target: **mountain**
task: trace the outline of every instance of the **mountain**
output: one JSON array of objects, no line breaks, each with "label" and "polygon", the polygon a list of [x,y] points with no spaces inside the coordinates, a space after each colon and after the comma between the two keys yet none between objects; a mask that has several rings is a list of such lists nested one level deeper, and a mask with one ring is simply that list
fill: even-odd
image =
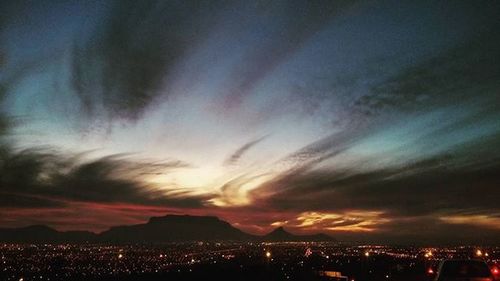
[{"label": "mountain", "polygon": [[146,224],[142,224],[127,226],[122,226],[114,227],[109,230],[102,233],[98,236],[99,242],[145,242],[147,243],[179,241],[205,241],[224,240],[243,241],[252,240],[253,236],[233,227],[227,222],[221,220],[216,217],[204,216],[193,216],[185,215],[181,216],[175,215],[169,215],[161,217],[152,217]]},{"label": "mountain", "polygon": [[61,232],[43,225],[35,225],[21,228],[0,228],[0,241],[4,242],[23,243],[62,243],[66,242],[77,243],[90,242],[95,240],[96,236],[94,233],[85,231],[73,231]]},{"label": "mountain", "polygon": [[332,237],[323,234],[309,235],[295,235],[288,232],[281,227],[264,236],[257,236],[246,233],[234,227],[228,223],[216,217],[206,216],[172,215],[167,215],[160,217],[151,217],[147,223],[134,225],[120,226],[113,227],[99,234],[83,231],[75,231],[61,232],[46,226],[38,225],[20,228],[0,228],[0,242],[41,243],[81,243],[85,242],[102,243],[157,243],[191,241],[268,241],[276,242],[299,241],[333,241]]},{"label": "mountain", "polygon": [[281,241],[286,242],[295,242],[299,241],[310,242],[320,242],[335,241],[335,239],[325,234],[301,235],[296,235],[286,231],[283,227],[279,227],[274,230],[266,235],[262,236],[261,239],[262,241],[277,242]]}]

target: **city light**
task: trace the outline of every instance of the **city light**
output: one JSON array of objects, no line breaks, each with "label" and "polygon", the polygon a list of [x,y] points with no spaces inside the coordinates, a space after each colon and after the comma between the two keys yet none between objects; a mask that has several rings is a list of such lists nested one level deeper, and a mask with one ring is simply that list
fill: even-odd
[{"label": "city light", "polygon": [[[244,271],[248,268],[263,269],[267,272],[281,276],[281,280],[304,280],[295,278],[305,273],[312,277],[322,273],[325,277],[335,274],[332,272],[347,273],[348,281],[357,280],[377,281],[390,280],[396,276],[391,270],[397,265],[399,269],[397,276],[414,276],[420,278],[410,280],[426,280],[437,275],[435,267],[442,259],[468,259],[471,253],[475,255],[478,248],[461,246],[449,247],[435,247],[432,251],[433,261],[423,256],[429,253],[429,249],[415,247],[393,246],[339,245],[335,243],[306,243],[302,242],[272,243],[238,242],[220,242],[216,243],[176,243],[165,245],[112,245],[90,244],[86,245],[22,244],[0,244],[0,261],[3,269],[0,273],[0,280],[11,281],[23,281],[35,275],[37,280],[61,280],[57,276],[65,276],[67,280],[83,280],[88,277],[105,280],[115,276],[129,275],[133,272],[139,275],[157,274],[159,280],[175,280],[186,277],[215,264],[225,271],[253,274],[253,270]],[[488,252],[487,262],[491,262],[490,271],[497,278],[500,270],[494,261],[500,260],[500,247],[481,247],[481,253],[484,258]],[[57,267],[52,266],[55,257],[63,262],[73,266]],[[303,254],[308,247],[313,254],[318,253],[317,259],[314,254],[307,258]],[[363,279],[364,275],[373,277],[369,279]],[[356,272],[349,271],[352,268],[358,268]],[[375,272],[380,272],[377,278]]]},{"label": "city light", "polygon": [[481,257],[483,255],[482,251],[478,249],[477,251],[476,249],[476,256]]}]

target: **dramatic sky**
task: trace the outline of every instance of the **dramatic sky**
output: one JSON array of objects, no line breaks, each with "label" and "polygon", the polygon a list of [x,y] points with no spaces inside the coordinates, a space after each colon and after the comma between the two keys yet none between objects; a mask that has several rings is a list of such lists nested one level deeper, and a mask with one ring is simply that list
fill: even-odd
[{"label": "dramatic sky", "polygon": [[141,223],[149,217],[167,214],[215,215],[250,233],[264,233],[280,225],[295,233],[325,232],[344,240],[425,242],[446,241],[498,242],[500,234],[500,16],[500,2],[494,1],[155,1],[1,1],[0,10],[0,228],[43,223],[61,230],[85,229],[99,232],[113,225]]}]

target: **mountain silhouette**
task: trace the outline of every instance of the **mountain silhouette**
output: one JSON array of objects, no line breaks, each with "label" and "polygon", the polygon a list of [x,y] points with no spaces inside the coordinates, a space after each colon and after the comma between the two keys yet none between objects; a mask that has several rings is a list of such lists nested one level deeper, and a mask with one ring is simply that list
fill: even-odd
[{"label": "mountain silhouette", "polygon": [[95,233],[84,231],[72,231],[62,232],[43,225],[33,225],[28,227],[16,228],[0,228],[0,241],[4,242],[25,243],[76,243],[91,242],[95,240],[97,236]]},{"label": "mountain silhouette", "polygon": [[280,227],[264,236],[258,236],[246,233],[234,227],[227,222],[212,216],[167,215],[160,217],[151,217],[147,223],[112,227],[108,230],[98,234],[86,231],[73,231],[61,232],[47,226],[37,225],[20,228],[0,228],[0,242],[29,243],[83,243],[87,242],[96,243],[158,243],[192,241],[258,241],[281,242],[304,241],[335,241],[332,237],[324,234],[306,235],[295,235]]},{"label": "mountain silhouette", "polygon": [[168,215],[163,217],[152,217],[146,224],[112,227],[111,229],[100,234],[97,238],[102,242],[160,242],[183,241],[203,241],[226,240],[244,241],[252,239],[252,235],[245,233],[226,222],[214,217],[208,216]]},{"label": "mountain silhouette", "polygon": [[302,235],[296,235],[286,231],[283,227],[279,227],[274,230],[266,235],[265,234],[262,238],[263,241],[277,242],[282,241],[291,241],[289,242],[298,241],[320,242],[323,241],[335,241],[333,238],[325,234]]}]

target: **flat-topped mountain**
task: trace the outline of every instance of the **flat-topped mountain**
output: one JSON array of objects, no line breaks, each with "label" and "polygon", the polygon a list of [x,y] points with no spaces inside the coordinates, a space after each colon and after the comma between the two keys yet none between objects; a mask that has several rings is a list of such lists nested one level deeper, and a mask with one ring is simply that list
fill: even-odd
[{"label": "flat-topped mountain", "polygon": [[0,228],[0,242],[31,243],[82,243],[86,242],[95,243],[157,243],[191,241],[267,241],[271,242],[306,241],[333,241],[333,238],[325,234],[305,235],[295,235],[286,231],[283,227],[278,228],[266,235],[262,236],[258,236],[246,233],[234,227],[227,222],[212,216],[167,215],[160,217],[151,217],[147,223],[141,224],[112,227],[108,230],[98,234],[85,231],[75,231],[61,232],[46,226],[38,225],[19,228]]},{"label": "flat-topped mountain", "polygon": [[202,216],[191,216],[185,215],[181,216],[173,215],[169,215],[162,217],[152,217],[147,223],[135,225],[113,227],[109,230],[102,233],[97,238],[103,242],[160,242],[183,241],[203,241],[226,240],[232,240],[239,241],[252,240],[253,236],[233,227],[227,222],[221,220],[216,217]]}]

